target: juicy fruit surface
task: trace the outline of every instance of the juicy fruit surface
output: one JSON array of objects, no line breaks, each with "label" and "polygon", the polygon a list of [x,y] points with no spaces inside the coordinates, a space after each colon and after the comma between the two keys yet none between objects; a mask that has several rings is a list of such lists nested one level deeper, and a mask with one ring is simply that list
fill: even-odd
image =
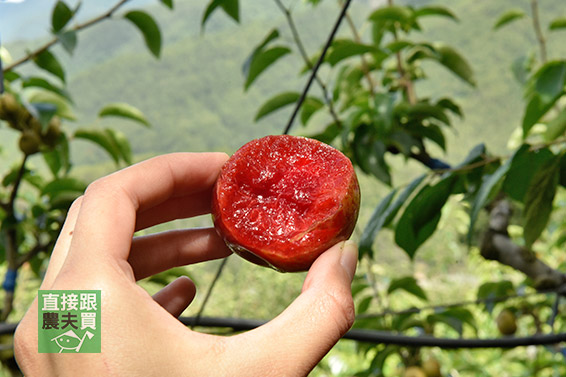
[{"label": "juicy fruit surface", "polygon": [[283,271],[293,271],[306,270],[322,251],[351,235],[357,218],[360,197],[358,184],[351,162],[339,151],[316,140],[296,136],[280,135],[266,137],[249,142],[237,151],[224,166],[216,183],[213,198],[213,214],[216,228],[233,250],[256,263],[270,266]]}]

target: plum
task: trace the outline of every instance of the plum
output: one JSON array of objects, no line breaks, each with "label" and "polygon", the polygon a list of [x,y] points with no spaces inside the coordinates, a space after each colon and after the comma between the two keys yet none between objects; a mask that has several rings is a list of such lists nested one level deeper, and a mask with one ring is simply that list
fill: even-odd
[{"label": "plum", "polygon": [[360,190],[356,174],[350,160],[338,150],[322,142],[304,137],[285,135],[265,137],[251,141],[243,146],[225,163],[214,186],[212,201],[212,214],[215,227],[218,233],[235,253],[252,262],[284,272],[306,271],[321,253],[333,245],[350,237],[357,221],[360,202]]}]

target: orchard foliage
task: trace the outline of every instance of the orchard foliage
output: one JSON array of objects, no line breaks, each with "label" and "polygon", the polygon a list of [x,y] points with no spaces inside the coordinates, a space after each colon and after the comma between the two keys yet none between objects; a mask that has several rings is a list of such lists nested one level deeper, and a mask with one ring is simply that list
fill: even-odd
[{"label": "orchard foliage", "polygon": [[[101,108],[95,126],[81,125],[74,111],[74,102],[68,90],[66,69],[52,47],[59,44],[65,53],[72,55],[77,45],[79,32],[109,18],[121,18],[129,22],[140,31],[150,53],[158,59],[161,49],[161,35],[159,27],[151,15],[142,10],[131,10],[122,15],[116,14],[126,1],[120,1],[105,13],[83,23],[78,23],[75,18],[80,9],[80,1],[74,9],[64,1],[56,1],[51,14],[51,40],[41,47],[16,60],[12,59],[8,51],[1,47],[3,93],[0,97],[0,127],[6,127],[16,134],[17,147],[20,157],[12,167],[2,173],[0,189],[0,254],[7,268],[3,285],[5,293],[1,317],[6,321],[12,310],[18,270],[26,263],[30,265],[34,273],[40,277],[70,205],[84,190],[88,183],[73,175],[73,157],[70,151],[70,145],[79,139],[94,143],[107,152],[118,168],[132,162],[132,154],[130,144],[124,133],[112,127],[103,127],[107,118],[119,117],[131,120],[145,127],[150,127],[150,123],[139,109],[126,103],[110,103]],[[36,69],[20,71],[20,65],[32,62]],[[172,1],[162,0],[163,4],[172,9]]]},{"label": "orchard foliage", "polygon": [[[369,13],[363,21],[365,33],[360,33],[351,18],[327,51],[322,62],[327,82],[316,76],[318,88],[310,91],[300,109],[300,122],[311,132],[313,123],[320,131],[309,136],[339,146],[361,171],[391,188],[374,210],[360,237],[360,258],[379,265],[380,254],[375,248],[377,235],[386,229],[394,231],[394,241],[412,260],[427,240],[437,231],[445,207],[456,200],[467,213],[468,230],[462,241],[483,257],[513,267],[527,276],[521,285],[507,280],[485,282],[477,291],[477,299],[483,306],[438,307],[404,312],[398,315],[367,316],[367,312],[388,302],[401,292],[412,297],[424,307],[428,301],[426,292],[412,275],[393,280],[380,292],[370,273],[358,276],[353,287],[358,316],[356,327],[420,334],[430,334],[479,336],[482,309],[493,318],[534,318],[535,325],[530,332],[540,334],[555,327],[558,305],[551,311],[552,301],[548,297],[538,300],[526,300],[519,307],[505,302],[505,298],[518,292],[550,289],[563,292],[566,276],[559,266],[549,266],[533,251],[533,247],[562,248],[566,242],[566,230],[564,221],[552,220],[561,205],[556,203],[556,197],[562,195],[566,186],[566,61],[563,56],[548,60],[546,40],[566,27],[566,19],[559,17],[542,26],[538,12],[538,1],[532,0],[530,12],[512,8],[493,20],[493,38],[497,38],[497,30],[515,22],[531,22],[537,42],[525,57],[518,57],[512,67],[514,76],[523,88],[524,108],[518,132],[509,137],[515,148],[511,154],[489,151],[484,144],[476,145],[460,163],[451,165],[430,154],[447,150],[446,132],[452,128],[455,116],[463,120],[464,114],[458,100],[449,94],[436,93],[434,97],[419,97],[415,87],[418,82],[430,80],[427,71],[432,63],[446,70],[465,86],[476,88],[475,72],[465,56],[465,46],[451,46],[440,40],[422,41],[423,20],[430,17],[442,18],[447,22],[459,22],[459,16],[446,7],[434,5],[399,5],[391,1]],[[280,1],[275,1],[286,18],[293,40],[281,38],[284,31],[279,28],[269,30],[244,63],[244,89],[247,90],[281,60],[297,52],[305,61],[298,74],[309,75],[321,56],[323,50],[307,55],[290,10]],[[362,375],[383,375],[387,360],[394,355],[407,366],[425,364],[421,351],[391,346],[360,346],[375,357]],[[392,155],[400,155],[420,162],[428,170],[403,187],[396,187],[390,161]],[[259,107],[255,120],[259,121],[272,113],[296,104],[301,95],[298,90],[275,93]],[[562,349],[558,346],[538,356],[550,365],[564,360],[553,356]],[[507,324],[503,336],[516,332],[516,323]],[[316,114],[326,112],[328,121],[322,128]],[[222,2],[237,10],[238,0]],[[510,235],[509,226],[522,230]],[[320,1],[311,1],[314,13]],[[532,373],[536,373],[536,366],[528,366]],[[509,208],[520,213],[514,216]]]}]

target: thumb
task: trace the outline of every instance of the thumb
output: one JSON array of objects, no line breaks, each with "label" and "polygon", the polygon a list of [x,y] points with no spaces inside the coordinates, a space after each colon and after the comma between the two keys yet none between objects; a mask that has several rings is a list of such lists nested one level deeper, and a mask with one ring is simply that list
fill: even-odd
[{"label": "thumb", "polygon": [[[254,353],[259,359],[255,365],[266,365],[275,371],[283,371],[287,374],[306,375],[326,354],[349,329],[353,324],[355,315],[351,289],[351,284],[357,264],[357,246],[351,241],[345,241],[334,246],[321,255],[311,267],[305,280],[301,295],[283,312],[273,320],[257,329],[241,335],[238,344],[239,349],[249,355]],[[247,347],[256,351],[251,354]],[[291,374],[290,368],[296,372]],[[261,354],[256,350],[262,350]]]}]

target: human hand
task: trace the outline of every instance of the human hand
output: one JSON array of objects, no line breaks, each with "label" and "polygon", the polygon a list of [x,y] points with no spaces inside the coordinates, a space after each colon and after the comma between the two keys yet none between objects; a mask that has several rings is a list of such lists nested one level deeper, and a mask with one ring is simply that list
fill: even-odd
[{"label": "human hand", "polygon": [[172,231],[134,238],[134,232],[163,222],[209,213],[212,187],[227,156],[219,153],[181,153],[156,157],[95,181],[71,207],[53,252],[41,289],[101,290],[102,350],[99,354],[38,354],[38,307],[36,299],[18,326],[14,341],[16,360],[26,376],[96,375],[101,376],[143,376],[160,375],[305,376],[322,358],[351,326],[354,319],[354,310],[350,287],[357,263],[357,249],[351,242],[343,242],[331,248],[317,259],[307,274],[300,296],[280,315],[261,327],[235,336],[225,337],[199,333],[189,329],[175,318],[192,302],[196,287],[187,277],[180,277],[152,297],[135,282],[140,279],[174,267],[229,256],[230,252],[212,228]]}]

